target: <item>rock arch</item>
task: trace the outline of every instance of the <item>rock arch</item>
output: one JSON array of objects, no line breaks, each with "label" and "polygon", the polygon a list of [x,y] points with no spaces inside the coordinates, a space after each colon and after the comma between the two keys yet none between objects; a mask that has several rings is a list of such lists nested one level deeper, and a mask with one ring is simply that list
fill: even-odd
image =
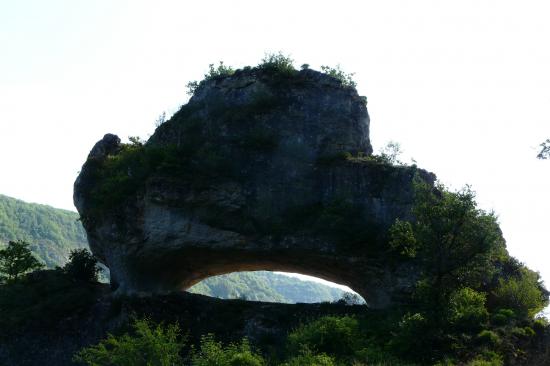
[{"label": "rock arch", "polygon": [[354,89],[327,75],[311,70],[304,70],[288,76],[256,68],[202,82],[188,104],[158,128],[146,144],[123,145],[117,136],[108,134],[94,146],[75,183],[74,200],[87,232],[91,249],[109,268],[118,293],[158,293],[187,288],[209,276],[244,270],[272,270],[303,273],[346,285],[360,294],[372,308],[386,307],[399,302],[409,294],[417,276],[414,264],[388,260],[386,231],[397,218],[409,218],[414,196],[413,183],[416,178],[433,185],[434,176],[413,166],[394,166],[372,156],[369,134],[369,118],[364,100]]}]

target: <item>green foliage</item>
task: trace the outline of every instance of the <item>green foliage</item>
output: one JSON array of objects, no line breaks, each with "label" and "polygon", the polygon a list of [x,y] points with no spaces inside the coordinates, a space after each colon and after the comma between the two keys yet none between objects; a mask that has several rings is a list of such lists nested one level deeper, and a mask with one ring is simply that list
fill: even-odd
[{"label": "green foliage", "polygon": [[60,270],[47,270],[45,271],[36,271],[26,275],[16,282],[0,286],[0,328],[17,330],[22,329],[27,324],[31,324],[35,327],[51,327],[56,325],[61,319],[65,319],[69,315],[73,316],[88,309],[95,301],[100,285],[91,283],[82,283],[75,284],[74,280]]},{"label": "green foliage", "polygon": [[406,313],[399,322],[394,336],[389,343],[391,349],[397,354],[410,359],[419,360],[425,359],[427,355],[425,349],[430,346],[431,340],[429,323],[424,314],[418,313]]},{"label": "green foliage", "polygon": [[327,354],[336,358],[348,358],[354,355],[363,345],[363,340],[360,333],[359,321],[355,318],[347,316],[343,317],[326,316],[301,326],[296,329],[289,334],[287,339],[289,351],[291,355],[298,355],[304,348]]},{"label": "green foliage", "polygon": [[513,310],[509,309],[500,309],[496,312],[492,316],[491,322],[495,325],[500,326],[506,325],[513,321],[515,318],[515,314]]},{"label": "green foliage", "polygon": [[390,227],[389,232],[389,246],[392,251],[402,256],[410,258],[414,258],[416,256],[417,248],[417,242],[414,236],[413,229],[411,223],[406,221],[402,221],[398,219],[396,219],[395,223]]},{"label": "green foliage", "polygon": [[193,95],[199,86],[204,82],[213,79],[232,75],[236,71],[232,67],[224,64],[221,60],[216,68],[213,64],[209,64],[209,70],[204,75],[204,79],[201,81],[190,81],[187,85],[187,95]]},{"label": "green foliage", "polygon": [[466,287],[451,293],[449,301],[449,314],[448,319],[455,327],[470,329],[479,329],[488,318],[488,312],[485,306],[486,298],[485,294]]},{"label": "green foliage", "polygon": [[281,75],[292,75],[297,71],[294,67],[294,60],[290,58],[290,56],[285,55],[280,52],[276,53],[269,53],[265,55],[258,66],[258,68],[264,70],[275,73]]},{"label": "green foliage", "polygon": [[354,73],[345,73],[342,69],[341,71],[340,65],[335,66],[337,67],[321,66],[322,73],[323,72],[328,75],[337,79],[341,82],[343,86],[355,88],[356,87],[356,83],[353,79]]},{"label": "green foliage", "polygon": [[103,340],[95,346],[88,347],[83,349],[75,355],[74,360],[81,363],[92,366],[141,366],[169,366],[181,364],[182,360],[179,354],[184,343],[180,334],[179,326],[175,324],[165,326],[161,324],[153,325],[148,319],[136,319],[133,324],[134,331],[132,335],[128,334],[117,336],[110,334]]},{"label": "green foliage", "polygon": [[519,315],[532,317],[543,309],[548,303],[548,298],[543,292],[540,277],[537,273],[525,268],[521,268],[519,273],[513,277],[505,279],[499,279],[498,287],[494,291],[495,302],[497,306],[514,310]]},{"label": "green foliage", "polygon": [[261,271],[254,272],[238,272],[225,275],[209,277],[192,287],[189,291],[195,293],[227,299],[236,299],[245,296],[248,300],[257,301],[277,302],[288,303],[301,303],[332,302],[341,298],[345,293],[340,289],[309,281],[302,281],[302,280],[271,272]]},{"label": "green foliage", "polygon": [[299,355],[292,357],[286,362],[279,366],[335,366],[336,364],[335,359],[323,353],[319,354],[315,354],[307,349],[303,349]]},{"label": "green foliage", "polygon": [[477,339],[481,344],[491,346],[495,346],[501,343],[501,340],[498,334],[494,331],[485,329],[486,330],[482,330],[477,336]]},{"label": "green foliage", "polygon": [[47,268],[63,265],[66,261],[69,253],[72,249],[88,247],[85,231],[78,219],[78,213],[53,208],[49,206],[28,203],[0,195],[0,249],[10,241],[19,240],[31,243],[29,247],[40,262],[44,263]]},{"label": "green foliage", "polygon": [[29,247],[29,243],[22,241],[9,241],[7,248],[0,250],[0,283],[4,281],[11,283],[16,281],[24,274],[43,267],[43,266],[33,255]]},{"label": "green foliage", "polygon": [[493,354],[489,354],[491,355],[479,356],[477,357],[473,360],[467,363],[466,366],[501,366],[503,365],[503,361],[501,357],[497,355]]},{"label": "green foliage", "polygon": [[193,348],[191,352],[191,366],[261,366],[265,364],[262,356],[254,352],[251,348],[247,339],[245,338],[239,343],[232,343],[224,347],[221,342],[216,341],[213,334],[209,334],[201,337],[200,348],[197,350]]},{"label": "green foliage", "polygon": [[419,184],[416,191],[417,200],[413,212],[416,220],[413,224],[414,235],[418,243],[420,259],[423,266],[423,277],[417,287],[417,300],[432,311],[442,315],[447,306],[450,294],[456,290],[465,287],[478,289],[497,272],[493,262],[507,257],[504,240],[494,214],[485,212],[476,208],[475,195],[468,187],[458,192],[449,192],[440,186],[435,190]]},{"label": "green foliage", "polygon": [[72,250],[68,261],[62,269],[72,278],[79,281],[90,282],[98,282],[98,274],[100,271],[97,260],[86,248]]}]

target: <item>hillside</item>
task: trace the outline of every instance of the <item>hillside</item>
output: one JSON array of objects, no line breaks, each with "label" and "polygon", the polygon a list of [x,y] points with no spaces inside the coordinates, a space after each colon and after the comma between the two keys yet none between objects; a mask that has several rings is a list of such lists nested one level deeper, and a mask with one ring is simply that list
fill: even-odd
[{"label": "hillside", "polygon": [[335,301],[341,298],[345,292],[339,289],[330,287],[322,284],[290,277],[270,272],[260,271],[255,272],[246,272],[232,273],[227,275],[211,277],[190,288],[190,292],[227,299],[232,298],[244,298],[250,300],[272,302],[295,303],[312,303],[324,301]]},{"label": "hillside", "polygon": [[31,203],[0,195],[0,245],[12,240],[24,240],[30,243],[33,251],[40,260],[48,267],[54,267],[62,264],[66,261],[71,250],[77,248],[87,247],[86,235],[78,219],[79,215],[75,212],[53,208],[49,206]]},{"label": "hillside", "polygon": [[[85,233],[76,213],[71,211],[54,208],[50,206],[25,202],[11,197],[0,195],[0,245],[4,245],[11,240],[24,240],[31,243],[31,247],[36,256],[48,267],[62,266],[66,261],[71,250],[88,246]],[[192,292],[225,299],[232,298],[242,298],[272,302],[296,303],[301,302],[307,303],[339,300],[343,296],[344,291],[313,282],[301,280],[269,272],[242,272],[221,276],[217,276],[206,279],[193,287]]]}]

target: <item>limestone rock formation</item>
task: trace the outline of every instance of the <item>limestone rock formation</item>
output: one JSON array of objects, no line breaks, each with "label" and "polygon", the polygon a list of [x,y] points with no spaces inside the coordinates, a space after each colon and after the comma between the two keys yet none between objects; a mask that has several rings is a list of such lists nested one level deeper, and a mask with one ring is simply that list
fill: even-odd
[{"label": "limestone rock formation", "polygon": [[434,176],[413,166],[393,166],[373,157],[369,136],[369,119],[365,99],[333,77],[311,70],[284,73],[258,68],[247,68],[229,76],[212,78],[202,82],[188,103],[169,120],[160,126],[146,143],[121,144],[118,137],[108,134],[94,146],[75,184],[74,201],[83,221],[93,253],[110,268],[112,281],[118,293],[160,293],[187,288],[209,276],[243,270],[275,270],[308,274],[349,286],[363,296],[371,307],[381,308],[398,302],[409,294],[417,274],[413,263],[388,260],[387,230],[397,218],[409,218],[413,198],[413,180],[418,179],[433,185]]}]

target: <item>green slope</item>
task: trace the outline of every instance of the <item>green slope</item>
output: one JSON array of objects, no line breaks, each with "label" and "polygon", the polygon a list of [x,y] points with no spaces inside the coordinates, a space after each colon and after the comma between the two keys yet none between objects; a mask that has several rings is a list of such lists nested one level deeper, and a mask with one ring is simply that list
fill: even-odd
[{"label": "green slope", "polygon": [[29,203],[5,196],[0,195],[0,245],[12,240],[24,240],[30,243],[33,251],[39,259],[49,267],[53,267],[64,264],[71,250],[76,248],[87,247],[87,241],[85,232],[81,224],[78,220],[79,216],[76,212],[58,209],[44,205]]},{"label": "green slope", "polygon": [[[58,209],[49,206],[25,202],[20,200],[0,195],[0,246],[5,245],[10,240],[24,240],[30,243],[34,253],[49,268],[63,265],[66,261],[71,250],[77,248],[88,247],[85,231],[78,220],[79,216],[76,212]],[[344,291],[310,281],[305,281],[270,272],[240,272],[221,276],[211,277],[194,286],[190,291],[220,298],[245,298],[252,300],[293,303],[298,302],[315,302],[332,301],[340,299]]]},{"label": "green slope", "polygon": [[342,290],[311,281],[305,281],[279,274],[263,271],[255,272],[241,272],[218,276],[211,277],[203,281],[192,287],[189,291],[196,293],[223,298],[245,298],[249,300],[276,302],[294,303],[299,302],[308,303],[328,301],[335,301],[341,298],[345,292]]}]

